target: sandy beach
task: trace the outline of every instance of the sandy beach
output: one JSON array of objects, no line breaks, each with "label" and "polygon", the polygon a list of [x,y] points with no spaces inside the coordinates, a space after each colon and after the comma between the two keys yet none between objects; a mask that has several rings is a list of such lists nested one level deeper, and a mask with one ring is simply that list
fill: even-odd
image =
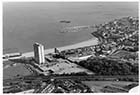
[{"label": "sandy beach", "polygon": [[[56,47],[57,49],[61,51],[70,49],[74,49],[87,46],[96,45],[98,44],[98,39],[97,38],[94,38],[90,39],[86,41],[81,42],[74,44],[61,47]],[[33,51],[31,52],[23,53],[22,56],[29,57],[30,57],[34,56],[34,52]],[[55,52],[54,51],[55,46],[54,48],[46,49],[45,50],[45,54],[51,53]]]}]

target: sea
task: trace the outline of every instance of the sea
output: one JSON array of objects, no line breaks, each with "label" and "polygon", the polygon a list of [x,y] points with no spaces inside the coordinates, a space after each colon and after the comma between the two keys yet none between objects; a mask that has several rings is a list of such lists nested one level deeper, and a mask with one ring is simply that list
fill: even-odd
[{"label": "sea", "polygon": [[[63,46],[73,44],[87,40],[92,38],[94,37],[90,34],[93,32],[92,30],[88,31],[73,32],[63,33],[59,32],[64,28],[69,27],[79,26],[90,25],[98,25],[112,20],[117,19],[128,16],[132,16],[137,17],[138,15],[138,2],[4,2],[3,5],[3,53],[22,52],[22,53],[26,52],[33,51],[33,44],[36,42],[43,44],[45,47],[45,49]],[[61,23],[61,21],[70,21],[70,23]]]}]

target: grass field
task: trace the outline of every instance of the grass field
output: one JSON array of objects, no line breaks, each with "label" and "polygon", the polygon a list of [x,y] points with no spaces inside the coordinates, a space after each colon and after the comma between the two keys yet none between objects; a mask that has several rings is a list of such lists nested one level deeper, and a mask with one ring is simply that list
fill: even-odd
[{"label": "grass field", "polygon": [[4,66],[3,69],[3,77],[4,81],[6,79],[17,77],[18,75],[23,76],[29,75],[32,73],[23,65],[25,64],[18,63],[14,63],[10,61],[6,61],[8,62],[5,62],[3,66]]}]

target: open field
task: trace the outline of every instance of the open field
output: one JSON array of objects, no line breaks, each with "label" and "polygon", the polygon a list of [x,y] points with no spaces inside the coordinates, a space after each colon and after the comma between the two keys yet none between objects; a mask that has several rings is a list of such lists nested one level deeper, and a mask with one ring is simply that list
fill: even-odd
[{"label": "open field", "polygon": [[24,76],[32,74],[31,73],[24,65],[24,64],[17,63],[11,66],[12,65],[5,65],[3,69],[3,79],[7,79],[16,77],[20,75],[20,76]]}]

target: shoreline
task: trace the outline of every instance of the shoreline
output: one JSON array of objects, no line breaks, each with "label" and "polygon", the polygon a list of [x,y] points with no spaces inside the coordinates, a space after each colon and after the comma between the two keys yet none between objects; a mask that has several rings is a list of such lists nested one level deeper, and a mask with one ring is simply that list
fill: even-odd
[{"label": "shoreline", "polygon": [[[54,52],[54,48],[56,48],[60,51],[71,49],[74,49],[84,47],[93,45],[97,45],[98,43],[98,38],[94,37],[96,38],[92,38],[86,41],[84,41],[77,43],[73,44],[60,47],[56,47],[47,49],[44,50],[44,54],[53,53]],[[29,57],[30,57],[34,56],[34,52],[32,51],[30,52],[26,52],[22,54],[22,56]]]}]

